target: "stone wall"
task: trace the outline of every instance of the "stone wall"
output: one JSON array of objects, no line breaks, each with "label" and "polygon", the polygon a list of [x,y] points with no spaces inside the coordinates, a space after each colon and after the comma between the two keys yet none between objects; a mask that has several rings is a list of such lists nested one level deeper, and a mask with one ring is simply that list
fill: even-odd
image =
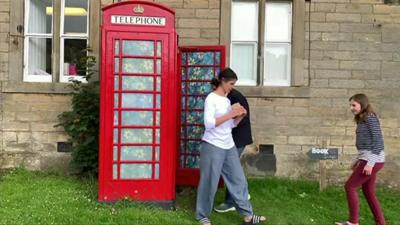
[{"label": "stone wall", "polygon": [[8,43],[9,21],[10,21],[9,14],[9,0],[0,0],[0,6],[1,4],[0,11],[0,80],[4,80],[7,78],[8,72]]},{"label": "stone wall", "polygon": [[[0,84],[2,85],[3,81],[8,78],[8,67],[9,61],[8,48],[9,50],[8,41],[9,26],[10,16],[10,4],[9,0],[0,0],[0,57]],[[0,133],[0,140],[1,138],[0,147],[0,162],[1,168],[3,164],[4,159],[3,158],[3,154],[4,150],[3,141],[4,136],[3,133],[3,94],[1,90],[0,95]]]},{"label": "stone wall", "polygon": [[0,154],[0,164],[2,168],[8,168],[18,166],[23,166],[30,169],[67,169],[70,154],[57,152],[57,142],[66,142],[67,138],[61,127],[54,127],[58,122],[57,117],[61,112],[69,110],[70,106],[70,98],[67,96],[59,95],[37,94],[20,94],[16,93],[10,94],[3,94],[2,105],[3,105],[2,118],[3,131],[2,144],[3,148]]},{"label": "stone wall", "polygon": [[[328,179],[334,183],[344,181],[349,173],[348,167],[357,152],[354,146],[355,127],[349,108],[348,99],[351,95],[361,92],[367,94],[380,117],[385,140],[387,158],[386,169],[382,171],[380,180],[390,186],[399,186],[400,175],[396,172],[400,167],[399,149],[400,145],[399,111],[400,107],[400,63],[399,59],[400,47],[400,6],[382,4],[384,1],[370,0],[352,1],[346,0],[314,0],[311,4],[307,4],[306,21],[306,28],[305,59],[310,59],[310,98],[257,98],[251,99],[253,116],[252,120],[256,144],[273,144],[277,160],[277,170],[276,175],[284,176],[316,178],[318,174],[318,163],[308,159],[306,153],[312,146],[320,146],[325,140],[329,147],[338,147],[340,152],[339,161],[328,161]],[[264,173],[251,167],[249,170],[258,174]]]},{"label": "stone wall", "polygon": [[[24,89],[24,85],[19,87],[21,93],[14,91],[8,91],[4,88],[5,84],[9,81],[9,77],[16,74],[9,74],[9,67],[13,62],[9,61],[9,56],[11,41],[16,40],[10,36],[16,34],[10,31],[10,0],[0,0],[0,80],[1,84],[0,101],[1,116],[0,123],[0,169],[22,166],[31,169],[67,169],[70,157],[70,153],[57,153],[57,142],[65,142],[68,138],[61,128],[55,128],[54,125],[58,123],[57,118],[58,114],[70,108],[70,97],[66,95],[54,94],[31,94],[28,88]],[[30,84],[24,84],[27,88]]]}]

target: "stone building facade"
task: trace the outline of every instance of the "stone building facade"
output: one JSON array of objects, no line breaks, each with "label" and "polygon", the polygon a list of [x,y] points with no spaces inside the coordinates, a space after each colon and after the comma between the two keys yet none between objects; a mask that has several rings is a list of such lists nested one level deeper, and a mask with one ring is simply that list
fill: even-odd
[{"label": "stone building facade", "polygon": [[[381,0],[292,0],[291,49],[290,86],[269,86],[258,83],[254,85],[239,85],[238,89],[248,97],[251,109],[254,145],[249,148],[259,148],[260,152],[258,156],[247,155],[243,157],[247,172],[254,175],[267,175],[272,173],[278,176],[318,178],[318,162],[310,160],[306,153],[313,147],[323,146],[339,149],[339,160],[327,161],[328,180],[332,183],[343,182],[349,173],[348,167],[356,154],[355,143],[355,127],[349,108],[348,99],[351,95],[361,92],[367,94],[380,118],[385,140],[387,160],[385,168],[382,172],[380,181],[391,187],[400,187],[400,130],[400,13],[400,6]],[[70,108],[69,90],[66,83],[58,82],[57,72],[51,83],[24,82],[23,71],[24,38],[19,26],[23,23],[24,9],[22,0],[0,0],[0,107],[1,111],[0,128],[0,168],[24,166],[30,169],[39,170],[68,167],[69,153],[57,152],[57,143],[66,141],[67,137],[61,128],[55,128],[58,114]],[[227,45],[227,63],[231,54],[231,0],[155,0],[176,10],[176,22],[180,46],[191,45]],[[112,0],[90,0],[90,26],[88,40],[93,55],[99,56],[99,28],[101,13],[101,7],[112,3]],[[57,25],[59,13],[54,10],[54,21]],[[53,57],[60,57],[56,45]],[[60,32],[58,27],[54,25],[54,33]],[[260,6],[269,0],[260,0]],[[272,169],[268,164],[277,162]],[[259,65],[256,74],[262,73]],[[53,72],[57,70],[57,65],[53,65]],[[53,42],[58,43],[59,39],[55,37]]]}]

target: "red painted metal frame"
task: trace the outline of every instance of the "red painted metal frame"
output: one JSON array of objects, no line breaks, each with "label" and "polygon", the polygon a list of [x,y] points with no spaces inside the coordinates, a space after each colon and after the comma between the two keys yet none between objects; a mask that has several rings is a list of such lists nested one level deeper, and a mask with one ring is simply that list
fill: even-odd
[{"label": "red painted metal frame", "polygon": [[[177,91],[179,82],[177,75],[177,37],[175,27],[175,14],[173,10],[155,3],[146,1],[127,1],[114,4],[103,8],[102,41],[101,57],[100,124],[99,163],[99,184],[98,201],[115,201],[127,197],[141,201],[149,201],[166,202],[175,200],[176,160],[176,151],[178,144],[175,131],[179,125],[178,117],[179,111],[176,99],[180,99]],[[147,144],[125,144],[129,146],[137,146],[144,145],[153,147],[153,154],[156,146],[160,146],[159,164],[160,168],[159,179],[135,179],[125,180],[113,179],[113,127],[113,113],[115,109],[113,100],[114,88],[114,73],[113,69],[114,59],[114,39],[135,40],[149,40],[162,42],[161,71],[161,91],[124,91],[124,93],[138,93],[161,94],[161,109],[146,109],[147,111],[160,111],[160,124],[149,126],[120,126],[119,128],[129,127],[153,129],[153,139],[156,128],[160,127],[160,145],[153,142]],[[145,9],[144,13],[137,16],[154,16],[167,18],[165,27],[157,26],[129,25],[111,24],[111,15],[120,15],[135,16],[132,10],[139,4]],[[143,110],[135,108],[123,108],[128,111]],[[152,160],[145,163],[155,164],[154,153]],[[127,163],[139,163],[144,161],[123,161]],[[155,73],[146,75],[156,78]]]},{"label": "red painted metal frame", "polygon": [[[182,81],[181,77],[182,69],[182,54],[190,52],[220,52],[220,70],[224,69],[226,64],[226,60],[225,46],[185,46],[179,47],[178,64],[178,73],[180,78],[179,81],[179,85],[182,86]],[[183,168],[181,166],[180,157],[181,159],[180,143],[177,153],[177,185],[186,186],[197,186],[199,181],[200,175],[199,169]],[[207,80],[200,80],[198,81],[194,80],[186,80],[186,82],[210,82]],[[213,67],[215,75],[215,69],[219,66],[215,65],[215,58],[214,60],[214,65],[207,65],[207,67]],[[179,132],[177,132],[177,140],[180,141],[181,139],[180,128],[179,126]],[[184,111],[181,107],[181,99],[179,99],[179,105],[180,109],[179,112]],[[202,124],[198,124],[194,123],[189,126],[205,126]],[[203,111],[203,109],[193,109],[189,111]],[[181,116],[179,116],[179,125],[181,126],[182,122],[181,120]],[[186,137],[183,138],[186,140],[199,140],[197,139],[189,139]],[[203,95],[187,95],[190,96],[205,96]],[[192,65],[196,67],[200,67],[203,65]],[[187,99],[185,105],[189,104]],[[183,92],[179,95],[183,97]],[[185,154],[187,149],[185,144]],[[179,90],[181,91],[181,87]]]}]

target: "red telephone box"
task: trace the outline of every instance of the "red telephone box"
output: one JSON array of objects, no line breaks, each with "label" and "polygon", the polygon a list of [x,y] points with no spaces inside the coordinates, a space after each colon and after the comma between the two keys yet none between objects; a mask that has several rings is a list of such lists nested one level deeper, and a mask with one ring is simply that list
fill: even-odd
[{"label": "red telephone box", "polygon": [[99,201],[113,201],[127,197],[136,200],[172,204],[175,198],[176,154],[179,145],[176,134],[179,129],[179,83],[177,68],[177,37],[175,27],[175,15],[174,11],[164,6],[152,2],[142,1],[127,1],[108,6],[103,9],[101,65],[101,89],[99,171]]}]

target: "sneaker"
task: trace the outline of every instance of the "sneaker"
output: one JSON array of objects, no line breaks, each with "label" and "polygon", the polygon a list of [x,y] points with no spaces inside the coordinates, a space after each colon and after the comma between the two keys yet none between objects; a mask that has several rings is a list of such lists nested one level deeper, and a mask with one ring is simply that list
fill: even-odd
[{"label": "sneaker", "polygon": [[233,206],[229,205],[225,203],[223,203],[213,209],[215,210],[215,211],[219,213],[223,213],[231,211],[235,211],[237,209]]}]

